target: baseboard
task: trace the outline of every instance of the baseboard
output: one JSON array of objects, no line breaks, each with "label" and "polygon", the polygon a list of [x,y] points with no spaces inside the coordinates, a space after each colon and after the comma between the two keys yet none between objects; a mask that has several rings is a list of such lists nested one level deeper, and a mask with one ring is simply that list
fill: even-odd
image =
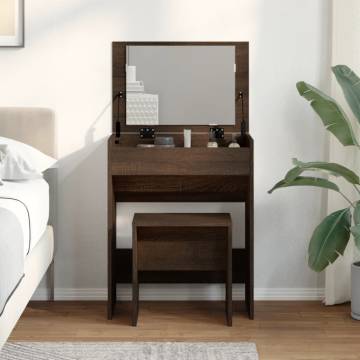
[{"label": "baseboard", "polygon": [[[224,286],[216,285],[190,284],[166,285],[145,284],[140,286],[140,298],[145,301],[159,300],[168,301],[212,301],[223,300],[225,295]],[[254,295],[256,300],[294,300],[302,301],[321,300],[324,298],[324,288],[255,288]],[[103,288],[55,288],[55,300],[82,301],[102,301],[107,299],[107,289]],[[128,285],[118,286],[118,299],[126,301],[131,299],[131,287]],[[240,300],[244,299],[244,287],[241,285],[234,285],[233,290],[233,296],[234,300]],[[39,288],[31,300],[47,300],[48,296],[47,289]]]}]

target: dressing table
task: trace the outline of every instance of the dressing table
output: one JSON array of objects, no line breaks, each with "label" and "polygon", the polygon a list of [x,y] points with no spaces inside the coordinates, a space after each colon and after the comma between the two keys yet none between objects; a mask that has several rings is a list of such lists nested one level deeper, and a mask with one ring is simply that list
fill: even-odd
[{"label": "dressing table", "polygon": [[[254,317],[253,271],[254,261],[254,252],[253,157],[253,141],[248,132],[249,126],[249,75],[249,48],[247,42],[180,42],[113,42],[113,92],[114,100],[112,126],[113,132],[108,143],[108,319],[112,319],[116,303],[116,284],[132,283],[132,249],[120,249],[116,247],[116,203],[120,202],[232,202],[245,203],[245,248],[232,250],[232,275],[233,283],[245,283],[245,299],[247,312],[250,319]],[[217,49],[221,53],[222,49],[233,51],[233,93],[231,99],[234,118],[233,124],[219,122],[224,135],[219,144],[227,144],[242,128],[241,148],[230,148],[226,146],[215,148],[207,148],[209,126],[205,124],[185,124],[162,122],[162,100],[164,96],[160,92],[155,105],[159,106],[159,124],[148,126],[127,123],[127,99],[129,95],[127,84],[127,66],[136,60],[135,55],[140,56],[142,51],[146,53],[147,47],[153,51],[152,57],[161,49],[179,51],[189,48],[210,51]],[[220,272],[185,271],[148,271],[139,275],[140,283],[219,283],[224,281]],[[156,136],[173,136],[175,144],[175,148],[137,147],[138,144],[153,144],[153,130]],[[184,128],[192,130],[191,148],[184,148],[183,132]],[[144,72],[140,73],[141,61],[137,63],[138,76],[147,76]],[[144,80],[144,84],[136,81],[137,85],[146,86],[151,82]],[[213,88],[212,93],[222,92],[220,88]],[[239,97],[240,92],[243,96],[243,107]],[[197,63],[192,57],[190,63]],[[207,63],[207,58],[203,57],[203,62]],[[148,130],[151,134],[147,140]],[[233,217],[232,222],[238,221]]]}]

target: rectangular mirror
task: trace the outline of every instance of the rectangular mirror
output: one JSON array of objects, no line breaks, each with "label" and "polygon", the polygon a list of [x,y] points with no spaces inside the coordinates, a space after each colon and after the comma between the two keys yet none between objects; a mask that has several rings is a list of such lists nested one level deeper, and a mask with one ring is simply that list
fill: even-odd
[{"label": "rectangular mirror", "polygon": [[235,45],[128,45],[126,51],[126,125],[143,125],[147,126],[168,125],[207,125],[211,124],[224,125],[235,125],[235,78],[236,72]]}]

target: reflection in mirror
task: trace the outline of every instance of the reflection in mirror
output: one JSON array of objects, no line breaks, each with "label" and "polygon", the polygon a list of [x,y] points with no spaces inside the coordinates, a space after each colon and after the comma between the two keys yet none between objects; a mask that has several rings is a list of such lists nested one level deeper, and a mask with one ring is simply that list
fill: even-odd
[{"label": "reflection in mirror", "polygon": [[224,125],[235,125],[235,46],[229,45],[173,45],[169,46],[157,45],[132,45],[127,47],[127,60],[126,77],[127,85],[126,108],[126,125],[207,125],[211,124]]}]

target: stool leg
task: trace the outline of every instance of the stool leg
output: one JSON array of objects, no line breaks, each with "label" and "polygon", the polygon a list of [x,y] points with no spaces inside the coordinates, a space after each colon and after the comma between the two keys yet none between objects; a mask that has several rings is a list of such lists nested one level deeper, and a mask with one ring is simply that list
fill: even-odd
[{"label": "stool leg", "polygon": [[227,281],[226,288],[226,310],[227,324],[228,326],[232,326],[232,288],[231,283],[230,285]]},{"label": "stool leg", "polygon": [[138,281],[134,282],[133,283],[133,301],[132,308],[133,306],[132,313],[132,326],[137,326],[138,319],[139,303],[139,286]]}]

